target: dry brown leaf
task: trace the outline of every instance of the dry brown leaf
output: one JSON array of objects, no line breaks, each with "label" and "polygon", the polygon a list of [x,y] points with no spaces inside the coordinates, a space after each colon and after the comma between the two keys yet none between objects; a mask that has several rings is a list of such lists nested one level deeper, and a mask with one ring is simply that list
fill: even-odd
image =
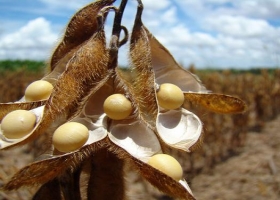
[{"label": "dry brown leaf", "polygon": [[215,112],[225,114],[241,113],[245,111],[246,109],[246,104],[240,99],[236,97],[233,97],[228,95],[211,93],[184,93],[185,99],[187,101],[200,105],[209,110]]}]

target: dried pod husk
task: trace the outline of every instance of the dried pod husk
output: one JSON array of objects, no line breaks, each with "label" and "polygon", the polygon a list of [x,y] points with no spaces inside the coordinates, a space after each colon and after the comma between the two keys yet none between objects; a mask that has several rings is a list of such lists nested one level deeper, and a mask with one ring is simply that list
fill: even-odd
[{"label": "dried pod husk", "polygon": [[[246,107],[244,102],[237,98],[225,95],[214,94],[209,92],[201,83],[197,77],[181,67],[177,63],[173,57],[165,47],[153,36],[147,31],[150,42],[152,57],[152,65],[155,72],[155,76],[156,82],[159,85],[166,83],[171,83],[177,85],[184,93],[185,101],[190,101],[201,105],[209,110],[220,113],[239,113],[244,111]],[[184,109],[184,103],[181,109],[182,114],[181,119],[186,119],[185,123],[188,124],[194,123],[192,124],[189,129],[193,131],[193,137],[189,137],[189,142],[186,137],[186,143],[185,150],[189,151],[190,145],[194,145],[199,138],[200,133],[198,133],[202,131],[202,124],[198,117]],[[166,122],[160,122],[159,117],[157,119],[157,128],[163,130],[162,127],[163,124],[168,127],[173,126],[175,131],[175,127],[181,127],[180,123],[183,121],[178,121],[177,120],[178,124],[174,124],[176,120],[172,122],[164,121]],[[168,114],[172,115],[171,112],[160,113],[162,119],[168,118]],[[176,147],[173,139],[173,144],[169,143],[172,146],[183,150],[182,147],[182,143]],[[162,138],[165,138],[166,134],[161,135],[162,131],[158,131]],[[186,132],[184,133],[176,133],[179,134],[192,136]],[[162,140],[166,142],[168,141],[167,138]],[[194,127],[197,127],[195,132]],[[170,125],[165,124],[168,122]],[[174,138],[178,138],[175,135]]]},{"label": "dried pod husk", "polygon": [[43,105],[46,103],[46,100],[42,100],[44,101],[27,102],[23,102],[7,103],[0,103],[0,121],[2,120],[4,116],[11,112],[15,110],[30,110]]},{"label": "dried pod husk", "polygon": [[[108,6],[115,2],[115,0],[98,0],[86,6],[76,13],[72,18],[66,28],[64,36],[62,40],[57,47],[54,52],[51,59],[50,64],[52,71],[56,67],[59,60],[66,56],[66,54],[68,58],[71,58],[77,50],[81,44],[90,39],[93,34],[97,32],[99,24],[98,25],[97,16],[100,10],[106,6]],[[68,53],[71,55],[67,55]],[[58,65],[61,66],[63,65]]]},{"label": "dried pod husk", "polygon": [[42,160],[37,161],[23,168],[16,173],[11,179],[11,180],[2,187],[5,190],[12,190],[17,189],[23,186],[31,186],[43,184],[57,177],[59,178],[64,172],[68,169],[72,170],[77,168],[82,162],[90,157],[92,153],[94,153],[98,150],[106,143],[102,140],[101,141],[90,144],[92,145],[87,145],[83,147],[78,151],[61,155],[55,155],[57,156],[50,155],[46,158]]},{"label": "dried pod husk", "polygon": [[84,104],[84,102],[88,96],[98,89],[100,82],[107,77],[107,73],[108,53],[106,47],[105,34],[103,29],[93,35],[74,55],[70,60],[67,65],[67,69],[62,73],[57,82],[52,93],[45,107],[58,109],[57,112],[61,112],[65,111],[66,115],[74,115],[79,112]]},{"label": "dried pod husk", "polygon": [[135,103],[137,107],[140,119],[141,118],[153,128],[155,127],[155,123],[158,110],[157,99],[156,101],[155,78],[154,71],[152,67],[152,61],[150,44],[146,30],[142,23],[141,18],[141,11],[138,10],[135,21],[131,37],[129,55],[130,53],[130,60],[132,68],[132,86],[133,90],[132,93],[135,98]]},{"label": "dried pod husk", "polygon": [[[158,85],[166,83],[171,83],[177,85],[184,93],[185,101],[190,101],[203,106],[209,110],[220,113],[236,113],[243,112],[246,107],[244,102],[237,98],[229,96],[210,93],[201,83],[197,77],[181,67],[177,63],[173,57],[165,47],[161,44],[147,31],[150,42],[152,55],[152,65],[155,72],[155,78]],[[165,111],[161,110],[157,118],[157,129],[159,134],[164,141],[166,143],[173,147],[186,151],[190,151],[192,146],[198,142],[202,131],[202,123],[198,117],[184,108],[185,104],[181,106],[183,107],[176,110]],[[173,133],[169,136],[168,132]]]},{"label": "dried pod husk", "polygon": [[[98,31],[99,21],[98,23],[97,16],[101,9],[112,4],[116,0],[98,0],[86,6],[76,13],[72,18],[67,26],[63,37],[61,41],[56,48],[50,60],[49,73],[41,80],[45,80],[55,84],[59,76],[65,71],[67,64],[72,57],[78,49]],[[107,13],[104,13],[103,20],[105,21]]]},{"label": "dried pod husk", "polygon": [[123,149],[136,158],[147,162],[149,157],[161,151],[161,146],[157,137],[154,132],[155,122],[157,111],[157,104],[155,94],[154,78],[151,66],[151,58],[149,52],[149,46],[148,41],[145,35],[143,27],[138,23],[136,23],[131,36],[130,51],[130,59],[132,68],[126,71],[123,71],[118,68],[115,69],[114,84],[114,93],[119,93],[123,94],[131,101],[133,110],[129,118],[121,120],[111,120],[110,124],[108,127],[108,137],[112,142]]}]

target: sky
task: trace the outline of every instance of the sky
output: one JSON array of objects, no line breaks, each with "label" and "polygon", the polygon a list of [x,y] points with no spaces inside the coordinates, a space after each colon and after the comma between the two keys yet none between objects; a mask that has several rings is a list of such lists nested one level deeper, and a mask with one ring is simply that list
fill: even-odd
[{"label": "sky", "polygon": [[[260,67],[280,67],[280,0],[157,0],[142,0],[144,5],[143,22],[150,31],[172,54],[177,61],[184,66],[188,66],[193,63],[197,68],[239,68],[246,69]],[[0,0],[0,60],[9,59],[49,60],[51,54],[63,35],[66,26],[74,13],[92,1],[88,0]],[[123,23],[130,31],[133,23],[137,5],[136,0],[128,0],[128,4],[125,11]],[[125,47],[119,59],[119,65],[127,65],[127,50]],[[106,27],[110,27],[110,17],[113,18],[113,13],[110,13],[108,22],[106,22]],[[118,6],[121,0],[117,0],[114,5]]]}]

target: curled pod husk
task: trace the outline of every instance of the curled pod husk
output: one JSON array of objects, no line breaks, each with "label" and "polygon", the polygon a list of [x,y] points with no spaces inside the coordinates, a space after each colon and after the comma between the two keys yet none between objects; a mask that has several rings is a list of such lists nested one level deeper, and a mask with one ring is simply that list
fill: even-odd
[{"label": "curled pod husk", "polygon": [[[67,64],[72,57],[79,48],[88,40],[97,32],[99,27],[99,23],[97,19],[97,16],[102,8],[111,5],[116,1],[114,0],[98,0],[86,6],[80,10],[74,15],[70,21],[67,26],[63,37],[61,41],[56,48],[50,60],[49,67],[49,73],[42,79],[48,81],[54,84],[57,80],[60,75],[65,71]],[[106,12],[103,17],[104,22],[106,18]]]},{"label": "curled pod husk", "polygon": [[[99,23],[96,16],[98,15],[100,10],[106,6],[112,5],[116,0],[98,0],[86,6],[76,13],[72,18],[66,28],[65,33],[62,40],[57,47],[54,52],[51,58],[50,64],[52,71],[57,65],[58,61],[62,59],[66,54],[68,58],[71,58],[77,50],[81,44],[91,38],[91,37],[98,29]],[[72,55],[67,55],[69,53]]]},{"label": "curled pod husk", "polygon": [[174,148],[189,152],[191,147],[199,140],[202,130],[202,123],[200,119],[196,115],[189,111],[183,108],[174,110],[162,111],[158,113],[157,120],[156,124],[158,133],[164,142],[170,146]]},{"label": "curled pod husk", "polygon": [[145,28],[142,23],[141,17],[142,11],[138,10],[133,29],[131,36],[130,47],[130,60],[132,68],[132,92],[135,97],[135,102],[137,105],[139,116],[141,118],[153,128],[155,127],[156,117],[158,112],[157,99],[156,101],[155,76],[154,71],[152,67],[152,62],[150,42],[149,43],[147,32]]}]

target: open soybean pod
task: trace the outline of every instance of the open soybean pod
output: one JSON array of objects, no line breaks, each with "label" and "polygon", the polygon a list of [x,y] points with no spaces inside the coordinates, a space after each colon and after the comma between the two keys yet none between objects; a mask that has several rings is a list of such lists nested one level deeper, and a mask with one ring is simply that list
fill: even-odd
[{"label": "open soybean pod", "polygon": [[[142,37],[145,37],[149,46],[150,58],[149,62],[151,68],[142,69],[141,71],[150,71],[151,77],[153,74],[153,85],[147,86],[147,88],[154,87],[157,85],[162,85],[166,83],[170,83],[180,88],[181,92],[181,97],[183,97],[182,92],[188,91],[203,92],[207,93],[208,92],[196,76],[185,70],[178,65],[173,57],[164,46],[159,43],[154,36],[153,37],[147,28],[142,25]],[[160,138],[168,145],[174,148],[189,152],[192,146],[198,142],[202,131],[202,123],[196,115],[182,107],[177,108],[177,104],[175,109],[164,110],[160,105],[160,99],[156,97],[156,91],[154,94],[154,99],[159,102],[156,109],[157,114],[155,123],[157,132]],[[183,104],[184,98],[179,101]],[[143,57],[138,59],[143,62]],[[139,67],[143,66],[140,61]],[[154,105],[152,104],[148,106]]]},{"label": "open soybean pod", "polygon": [[[142,12],[143,8],[141,2],[138,6],[138,8],[134,25],[131,36],[130,49],[130,57],[132,66],[133,80],[132,89],[133,87],[133,94],[137,96],[136,101],[140,118],[142,120],[155,130],[156,126],[156,122],[159,114],[159,109],[157,101],[156,92],[155,77],[154,70],[152,64],[152,50],[151,48],[147,30],[144,26],[141,19]],[[175,180],[170,175],[168,171],[163,172],[153,167],[143,160],[142,159],[138,160],[130,156],[129,159],[133,164],[134,166],[138,168],[144,178],[148,180],[149,182],[162,191],[174,197],[185,199],[194,199],[189,188],[187,183],[180,177],[181,180]],[[161,134],[158,137],[161,142],[162,142],[160,138]]]},{"label": "open soybean pod", "polygon": [[26,136],[20,139],[14,140],[12,141],[0,140],[0,144],[1,148],[11,147],[17,144],[24,144],[46,131],[51,125],[58,126],[70,118],[80,113],[84,104],[85,98],[96,91],[106,80],[108,77],[107,71],[108,57],[108,53],[106,47],[106,43],[105,34],[103,28],[103,24],[101,24],[96,32],[75,52],[72,58],[68,62],[66,70],[59,76],[51,94],[45,105],[39,109],[35,108],[37,119],[36,124],[33,130]]}]

